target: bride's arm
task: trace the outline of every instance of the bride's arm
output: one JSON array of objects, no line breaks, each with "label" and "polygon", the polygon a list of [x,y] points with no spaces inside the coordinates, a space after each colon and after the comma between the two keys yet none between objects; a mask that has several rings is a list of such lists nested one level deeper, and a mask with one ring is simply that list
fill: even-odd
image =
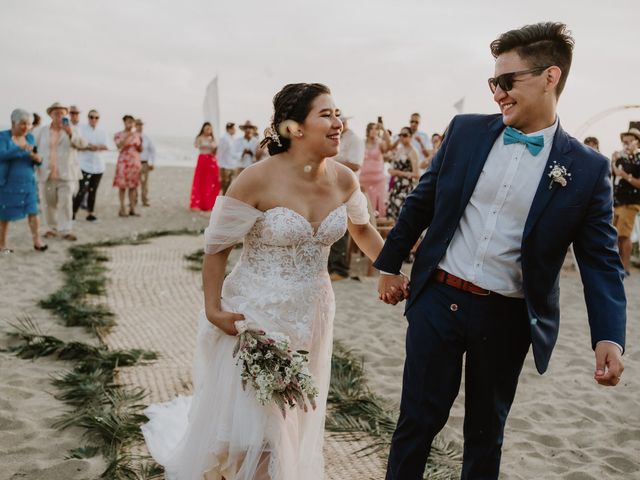
[{"label": "bride's arm", "polygon": [[363,224],[355,224],[349,219],[348,225],[348,229],[351,236],[362,252],[372,261],[376,260],[383,246],[384,242],[381,236],[371,223]]},{"label": "bride's arm", "polygon": [[204,255],[202,273],[205,309],[205,313],[207,320],[229,335],[236,335],[238,332],[233,322],[243,320],[244,316],[240,314],[222,311],[221,300],[221,293],[228,256],[232,248],[232,246],[212,255],[208,254]]}]

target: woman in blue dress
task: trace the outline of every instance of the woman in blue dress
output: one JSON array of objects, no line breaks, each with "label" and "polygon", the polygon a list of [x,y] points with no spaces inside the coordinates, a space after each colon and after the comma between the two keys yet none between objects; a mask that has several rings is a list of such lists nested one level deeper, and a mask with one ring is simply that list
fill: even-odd
[{"label": "woman in blue dress", "polygon": [[9,222],[22,219],[27,216],[35,250],[43,252],[48,247],[41,242],[38,231],[39,227],[37,189],[34,167],[42,162],[37,154],[33,137],[29,132],[31,114],[21,109],[15,109],[11,115],[11,130],[0,131],[0,254],[9,254],[13,251],[7,247],[7,235]]}]

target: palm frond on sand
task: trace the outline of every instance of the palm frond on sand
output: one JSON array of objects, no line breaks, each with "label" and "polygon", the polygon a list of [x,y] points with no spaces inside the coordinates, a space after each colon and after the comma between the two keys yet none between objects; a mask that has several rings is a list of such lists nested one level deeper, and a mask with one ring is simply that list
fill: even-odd
[{"label": "palm frond on sand", "polygon": [[[331,380],[328,399],[327,429],[346,439],[357,433],[369,435],[372,439],[371,443],[358,452],[363,455],[376,454],[385,455],[388,451],[399,414],[392,406],[372,392],[367,385],[363,359],[355,356],[339,344],[335,342],[332,360]],[[451,443],[444,442],[439,436],[433,442],[425,473],[425,479],[434,480],[451,480],[459,478],[462,458],[459,447]]]}]

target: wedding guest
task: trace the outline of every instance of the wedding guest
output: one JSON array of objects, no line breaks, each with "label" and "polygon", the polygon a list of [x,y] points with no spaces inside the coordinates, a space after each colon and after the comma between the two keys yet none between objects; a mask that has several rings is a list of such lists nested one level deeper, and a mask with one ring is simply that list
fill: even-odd
[{"label": "wedding guest", "polygon": [[[141,170],[140,153],[142,150],[142,139],[140,135],[136,130],[134,117],[130,115],[123,116],[124,130],[115,134],[114,139],[116,145],[120,152],[117,161],[114,179],[113,186],[119,189],[119,201],[120,205],[119,216],[123,217],[132,216],[139,216],[135,209],[137,202],[137,189],[140,183],[140,174]],[[129,203],[129,212],[125,207],[125,197],[128,197]]]},{"label": "wedding guest", "polygon": [[369,123],[366,128],[365,151],[364,158],[360,174],[360,183],[364,190],[368,195],[375,212],[376,216],[383,215],[386,211],[387,183],[384,170],[384,160],[383,155],[390,149],[391,143],[391,137],[381,122],[379,123]]},{"label": "wedding guest", "polygon": [[387,173],[393,177],[393,185],[389,194],[388,206],[386,213],[387,218],[396,220],[407,196],[413,189],[420,176],[418,165],[418,154],[412,144],[411,137],[411,131],[409,127],[403,127],[400,132],[398,144],[394,150],[394,157],[391,167]]},{"label": "wedding guest", "polygon": [[79,130],[82,137],[88,144],[84,149],[80,151],[78,156],[82,177],[79,182],[79,189],[73,200],[73,219],[75,219],[77,213],[85,197],[87,202],[87,221],[96,221],[97,217],[94,215],[97,190],[105,169],[105,163],[100,152],[107,151],[107,135],[105,131],[97,127],[100,116],[97,110],[93,109],[88,112],[88,125],[81,125]]},{"label": "wedding guest", "polygon": [[36,135],[35,134],[41,125],[41,117],[38,113],[33,113],[33,122],[32,122],[30,131],[32,135]]},{"label": "wedding guest", "polygon": [[220,185],[219,168],[215,154],[217,147],[213,132],[212,126],[209,122],[205,122],[195,140],[194,145],[199,150],[199,154],[192,184],[190,204],[190,209],[194,210],[211,211],[213,208],[217,197],[220,191]]},{"label": "wedding guest", "polygon": [[155,145],[149,136],[144,133],[144,123],[142,119],[136,119],[135,123],[137,130],[141,136],[142,140],[142,150],[140,153],[141,166],[140,183],[142,205],[146,207],[150,206],[149,197],[149,190],[148,185],[150,172],[153,171],[155,165],[156,151]]},{"label": "wedding guest", "polygon": [[9,254],[13,251],[7,247],[7,238],[9,222],[28,217],[28,223],[32,237],[34,249],[41,252],[47,250],[47,245],[43,244],[39,236],[39,226],[37,194],[37,187],[34,166],[41,164],[41,159],[37,152],[33,136],[28,132],[31,126],[29,113],[21,109],[15,109],[11,114],[11,130],[0,131],[0,254]]},{"label": "wedding guest", "polygon": [[257,134],[257,127],[248,120],[242,125],[238,127],[242,130],[244,134],[243,136],[235,140],[233,146],[233,158],[237,165],[237,170],[238,174],[244,169],[257,161],[256,154],[259,144],[259,140]]},{"label": "wedding guest", "polygon": [[52,119],[51,124],[40,129],[36,138],[36,143],[42,162],[38,170],[38,177],[44,201],[48,228],[45,234],[46,239],[61,235],[63,239],[71,241],[78,240],[72,230],[73,200],[73,193],[81,176],[77,155],[79,150],[84,148],[88,145],[79,134],[76,128],[72,128],[66,115],[70,110],[56,101],[47,109],[47,113]]},{"label": "wedding guest", "polygon": [[443,136],[442,135],[438,133],[434,133],[431,137],[432,149],[432,156],[436,154],[443,140]]},{"label": "wedding guest", "polygon": [[221,137],[218,143],[217,155],[218,164],[220,168],[221,188],[221,193],[224,195],[232,182],[236,174],[237,166],[232,154],[232,150],[236,132],[235,123],[230,122],[225,125],[225,132]]},{"label": "wedding guest", "polygon": [[70,105],[69,108],[69,113],[70,123],[72,127],[72,128],[76,128],[76,129],[80,127],[80,114],[81,112],[78,107],[74,105]]},{"label": "wedding guest", "polygon": [[413,113],[410,117],[409,123],[412,135],[412,144],[418,154],[419,166],[423,171],[427,169],[431,160],[433,154],[432,149],[432,145],[430,140],[428,134],[420,130],[419,127],[421,120],[421,115],[418,113]]},{"label": "wedding guest", "polygon": [[615,152],[612,159],[612,167],[614,178],[614,225],[618,232],[618,248],[625,271],[626,276],[630,275],[630,262],[632,247],[631,236],[640,208],[640,130],[631,127],[628,131],[621,133],[620,137],[623,145],[623,151]]},{"label": "wedding guest", "polygon": [[[343,128],[341,135],[339,154],[332,158],[357,173],[360,169],[364,160],[364,142],[353,130],[349,128],[348,122],[352,117],[346,115],[340,110],[337,117],[342,121]],[[350,267],[347,262],[347,252],[349,236],[347,232],[341,238],[334,243],[331,247],[328,260],[328,270],[332,281],[339,281],[349,277]]]},{"label": "wedding guest", "polygon": [[594,149],[595,151],[600,152],[599,145],[599,140],[595,137],[592,136],[585,138],[583,143],[588,146]]}]

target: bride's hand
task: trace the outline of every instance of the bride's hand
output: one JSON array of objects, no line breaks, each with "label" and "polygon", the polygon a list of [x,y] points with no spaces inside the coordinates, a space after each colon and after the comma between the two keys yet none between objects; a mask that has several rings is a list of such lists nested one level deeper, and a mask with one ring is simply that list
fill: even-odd
[{"label": "bride's hand", "polygon": [[238,331],[234,323],[245,319],[245,317],[241,314],[231,312],[223,311],[218,310],[218,311],[207,313],[207,320],[227,334],[234,336],[238,334]]}]

